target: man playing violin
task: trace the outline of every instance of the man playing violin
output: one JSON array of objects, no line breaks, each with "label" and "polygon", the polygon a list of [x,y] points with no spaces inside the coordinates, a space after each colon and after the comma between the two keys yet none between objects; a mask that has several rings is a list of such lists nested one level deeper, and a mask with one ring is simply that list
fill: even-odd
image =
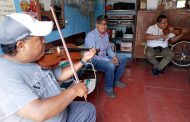
[{"label": "man playing violin", "polygon": [[125,83],[120,81],[120,79],[125,69],[126,63],[127,63],[127,59],[126,55],[121,55],[117,54],[117,56],[113,51],[110,46],[109,41],[108,33],[106,32],[107,28],[107,17],[103,15],[101,15],[97,17],[96,22],[96,28],[87,34],[86,38],[85,39],[85,46],[89,48],[95,47],[94,48],[100,49],[100,51],[97,56],[94,56],[93,60],[92,58],[92,63],[93,63],[96,69],[96,70],[101,71],[105,73],[105,84],[104,89],[106,94],[111,97],[115,99],[116,95],[114,91],[114,87],[120,87],[122,88],[126,86],[126,84]]},{"label": "man playing violin", "polygon": [[[148,28],[145,35],[145,39],[147,43],[146,45],[147,45],[145,52],[145,55],[147,59],[153,66],[152,70],[151,68],[151,73],[153,76],[157,76],[161,73],[162,73],[164,69],[169,63],[173,58],[174,56],[174,54],[171,49],[168,48],[168,42],[170,39],[173,43],[174,42],[180,39],[184,34],[188,32],[188,29],[184,27],[179,35],[176,35],[173,33],[164,34],[163,32],[168,26],[168,20],[167,16],[163,15],[161,15],[157,17],[157,23],[148,27]],[[160,62],[156,59],[156,55],[159,55],[163,57],[161,61]]]},{"label": "man playing violin", "polygon": [[[87,102],[77,101],[72,101],[77,97],[82,97],[87,95],[87,87],[82,83],[78,83],[65,90],[61,90],[61,89],[57,81],[63,81],[71,77],[73,74],[70,67],[62,69],[60,67],[56,67],[52,69],[43,69],[35,62],[41,58],[44,54],[45,46],[45,40],[46,39],[42,38],[52,32],[53,22],[47,21],[39,21],[33,18],[28,15],[19,13],[16,13],[5,16],[2,20],[0,24],[0,41],[1,47],[4,53],[0,58],[0,87],[1,85],[0,94],[0,122],[29,122],[33,121],[60,122],[95,122],[96,118],[96,114],[95,107],[91,103]],[[84,53],[82,60],[75,63],[74,66],[75,70],[77,71],[82,67],[83,63],[91,59],[96,53],[95,49],[91,49],[90,51]]]}]

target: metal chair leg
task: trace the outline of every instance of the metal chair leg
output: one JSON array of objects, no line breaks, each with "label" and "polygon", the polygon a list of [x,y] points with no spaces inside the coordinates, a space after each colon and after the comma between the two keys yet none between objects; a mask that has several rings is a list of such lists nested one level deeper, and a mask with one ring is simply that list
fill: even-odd
[{"label": "metal chair leg", "polygon": [[190,84],[190,65],[188,68],[188,73],[187,80]]}]

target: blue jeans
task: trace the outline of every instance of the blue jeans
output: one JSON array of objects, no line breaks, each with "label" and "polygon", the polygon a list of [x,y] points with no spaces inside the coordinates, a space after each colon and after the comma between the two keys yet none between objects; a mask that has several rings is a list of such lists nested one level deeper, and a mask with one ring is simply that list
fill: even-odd
[{"label": "blue jeans", "polygon": [[124,72],[127,61],[127,56],[123,54],[118,54],[116,55],[119,61],[119,65],[117,66],[110,61],[98,60],[93,59],[92,62],[94,65],[96,70],[99,71],[104,72],[105,74],[105,87],[104,85],[105,90],[111,90],[113,89],[114,81],[119,81],[119,80],[123,73]]}]

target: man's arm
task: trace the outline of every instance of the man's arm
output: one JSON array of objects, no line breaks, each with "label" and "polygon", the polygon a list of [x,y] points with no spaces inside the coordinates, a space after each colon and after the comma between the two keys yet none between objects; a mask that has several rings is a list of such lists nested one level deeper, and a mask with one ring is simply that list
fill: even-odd
[{"label": "man's arm", "polygon": [[155,35],[149,34],[145,34],[145,40],[158,40],[162,39],[165,40],[166,39],[168,35]]},{"label": "man's arm", "polygon": [[[40,99],[35,100],[27,105],[17,112],[17,114],[26,118],[28,118],[35,121],[43,121],[48,119],[56,115],[61,112],[78,96],[82,97],[87,95],[87,91],[88,91],[86,87],[83,83],[78,83],[76,84],[75,84],[70,88],[66,90],[65,90],[60,94],[56,96],[51,97],[44,100],[38,100]],[[62,69],[62,73],[58,80],[62,81],[73,75],[73,73],[70,66]],[[94,56],[96,52],[95,48],[93,48],[89,51],[84,53],[82,60],[85,62],[89,60]],[[74,69],[77,71],[81,68],[83,64],[80,61],[74,64]]]},{"label": "man's arm", "polygon": [[183,28],[181,34],[178,35],[172,38],[171,39],[172,42],[175,42],[181,38],[185,33],[189,32],[189,29],[187,28]]},{"label": "man's arm", "polygon": [[161,40],[161,39],[165,40],[167,37],[167,35],[162,35],[157,32],[157,29],[155,33],[155,29],[153,25],[151,27],[150,25],[146,31],[145,35],[145,39],[146,41],[149,40]]},{"label": "man's arm", "polygon": [[87,93],[87,89],[85,85],[82,83],[77,83],[79,84],[74,84],[72,87],[65,90],[60,94],[56,96],[51,97],[43,100],[37,99],[31,102],[18,111],[17,114],[23,117],[30,119],[34,121],[44,121],[48,119],[53,117],[63,111],[77,96],[81,97],[85,94]]},{"label": "man's arm", "polygon": [[[73,72],[71,68],[71,66],[66,66],[68,67],[63,68],[61,72],[61,76],[56,80],[61,81],[63,81],[68,79],[72,77],[74,73]],[[83,56],[81,60],[84,62],[86,62],[93,58],[96,53],[96,49],[94,48],[91,49],[83,54]],[[79,62],[74,63],[74,68],[76,72],[80,69],[83,65],[81,61],[77,61]]]},{"label": "man's arm", "polygon": [[112,58],[116,56],[114,51],[113,51],[111,47],[110,42],[108,42],[107,54],[111,57],[112,57]]}]

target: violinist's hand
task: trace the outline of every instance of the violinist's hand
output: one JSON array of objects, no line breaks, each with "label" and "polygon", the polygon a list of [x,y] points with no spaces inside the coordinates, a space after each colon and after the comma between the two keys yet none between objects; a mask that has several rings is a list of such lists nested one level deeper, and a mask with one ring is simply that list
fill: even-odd
[{"label": "violinist's hand", "polygon": [[164,40],[166,40],[168,37],[168,35],[160,35],[160,38]]},{"label": "violinist's hand", "polygon": [[91,49],[83,54],[82,60],[85,62],[86,62],[93,58],[96,53],[96,49],[94,48]]},{"label": "violinist's hand", "polygon": [[189,30],[188,28],[182,28],[182,32],[180,33],[184,34],[190,31]]},{"label": "violinist's hand", "polygon": [[78,97],[84,97],[86,99],[87,98],[88,90],[85,84],[81,82],[80,81],[79,83],[72,85],[71,89],[74,89],[75,92]]},{"label": "violinist's hand", "polygon": [[119,65],[119,62],[116,56],[114,57],[113,57],[111,61],[112,61],[112,64],[113,62],[116,66]]}]

